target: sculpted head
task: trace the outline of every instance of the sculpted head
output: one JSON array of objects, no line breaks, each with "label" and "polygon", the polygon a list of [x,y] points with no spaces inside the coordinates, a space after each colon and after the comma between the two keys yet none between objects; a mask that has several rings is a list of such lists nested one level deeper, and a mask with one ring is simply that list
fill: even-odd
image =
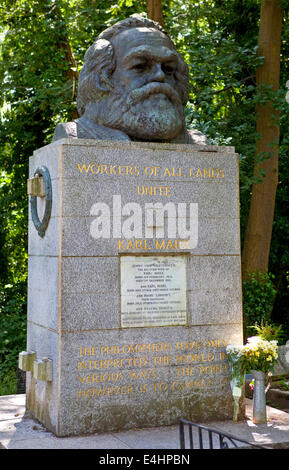
[{"label": "sculpted head", "polygon": [[171,140],[180,133],[184,127],[184,107],[188,99],[189,85],[188,68],[169,37],[158,24],[148,19],[137,17],[131,17],[118,23],[102,32],[85,54],[83,67],[80,74],[79,80],[77,105],[79,114],[98,124],[123,131],[133,139],[148,140]]}]

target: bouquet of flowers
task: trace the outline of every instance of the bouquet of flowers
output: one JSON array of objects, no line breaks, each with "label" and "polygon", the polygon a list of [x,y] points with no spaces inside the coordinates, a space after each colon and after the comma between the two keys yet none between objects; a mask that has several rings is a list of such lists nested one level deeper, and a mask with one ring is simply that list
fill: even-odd
[{"label": "bouquet of flowers", "polygon": [[230,369],[230,383],[232,391],[234,402],[234,413],[233,420],[236,421],[238,420],[239,402],[242,392],[243,384],[244,386],[246,368],[245,361],[244,350],[244,346],[229,345],[226,347],[226,351],[229,363]]},{"label": "bouquet of flowers", "polygon": [[261,371],[266,373],[272,371],[276,362],[278,357],[277,350],[278,350],[277,341],[275,340],[268,341],[263,339],[259,336],[254,336],[247,339],[247,343],[243,348],[244,361],[245,369],[249,371],[250,370],[254,370]]},{"label": "bouquet of flowers", "polygon": [[251,370],[254,376],[254,387],[253,410],[253,424],[265,423],[267,422],[266,409],[266,393],[270,385],[270,380],[265,390],[266,375],[270,375],[278,358],[277,349],[278,351],[278,342],[275,340],[271,340],[265,339],[260,336],[255,336],[248,338],[243,350],[246,370]]},{"label": "bouquet of flowers", "polygon": [[255,326],[259,334],[258,336],[253,336],[247,339],[247,343],[243,346],[228,345],[226,351],[230,368],[230,381],[234,402],[234,413],[233,420],[237,421],[238,417],[239,403],[245,379],[245,372],[253,371],[257,382],[253,384],[253,380],[250,384],[250,388],[254,387],[253,418],[253,423],[266,422],[266,404],[265,395],[270,383],[265,391],[264,387],[265,375],[272,371],[278,358],[278,341],[271,338],[276,333],[268,324],[259,326]]},{"label": "bouquet of flowers", "polygon": [[232,345],[228,345],[226,348],[226,352],[228,359],[230,367],[230,371],[231,379],[235,381],[237,386],[243,386],[243,381],[244,375],[246,371],[245,369],[245,365],[244,346]]}]

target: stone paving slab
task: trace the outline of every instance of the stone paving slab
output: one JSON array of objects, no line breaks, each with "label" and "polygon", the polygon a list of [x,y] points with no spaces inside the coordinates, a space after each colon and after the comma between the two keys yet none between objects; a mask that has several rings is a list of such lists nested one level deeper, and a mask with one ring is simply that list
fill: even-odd
[{"label": "stone paving slab", "polygon": [[[25,395],[0,396],[0,448],[11,449],[108,449],[124,450],[135,449],[179,449],[179,440],[178,425],[170,426],[136,429],[111,433],[97,434],[83,436],[59,438],[48,431],[39,423],[25,415]],[[199,423],[251,442],[276,448],[289,448],[289,413],[267,406],[268,423],[261,425],[254,425],[252,421],[252,400],[246,399],[246,420],[239,422],[225,421],[206,423]],[[205,437],[203,446],[207,446],[207,442]]]}]

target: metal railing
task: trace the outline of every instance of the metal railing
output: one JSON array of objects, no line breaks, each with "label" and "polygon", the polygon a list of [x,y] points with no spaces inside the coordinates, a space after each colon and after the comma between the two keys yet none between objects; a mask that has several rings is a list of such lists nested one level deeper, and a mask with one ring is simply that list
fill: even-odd
[{"label": "metal railing", "polygon": [[[180,419],[179,424],[180,449],[186,449],[186,435],[188,435],[188,439],[189,449],[227,449],[234,448],[232,449],[240,448],[269,449],[269,447],[255,444],[224,432],[191,422],[185,419]],[[188,428],[188,432],[186,434],[186,427]]]}]

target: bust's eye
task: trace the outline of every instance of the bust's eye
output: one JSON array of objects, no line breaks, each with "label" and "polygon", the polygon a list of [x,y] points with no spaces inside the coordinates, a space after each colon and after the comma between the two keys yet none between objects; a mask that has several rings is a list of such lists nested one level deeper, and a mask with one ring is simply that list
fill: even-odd
[{"label": "bust's eye", "polygon": [[142,72],[146,70],[147,66],[147,63],[145,62],[140,62],[135,64],[130,68],[133,70],[138,72]]},{"label": "bust's eye", "polygon": [[163,63],[162,65],[162,69],[165,74],[170,75],[174,73],[176,68],[174,64],[170,63]]}]

